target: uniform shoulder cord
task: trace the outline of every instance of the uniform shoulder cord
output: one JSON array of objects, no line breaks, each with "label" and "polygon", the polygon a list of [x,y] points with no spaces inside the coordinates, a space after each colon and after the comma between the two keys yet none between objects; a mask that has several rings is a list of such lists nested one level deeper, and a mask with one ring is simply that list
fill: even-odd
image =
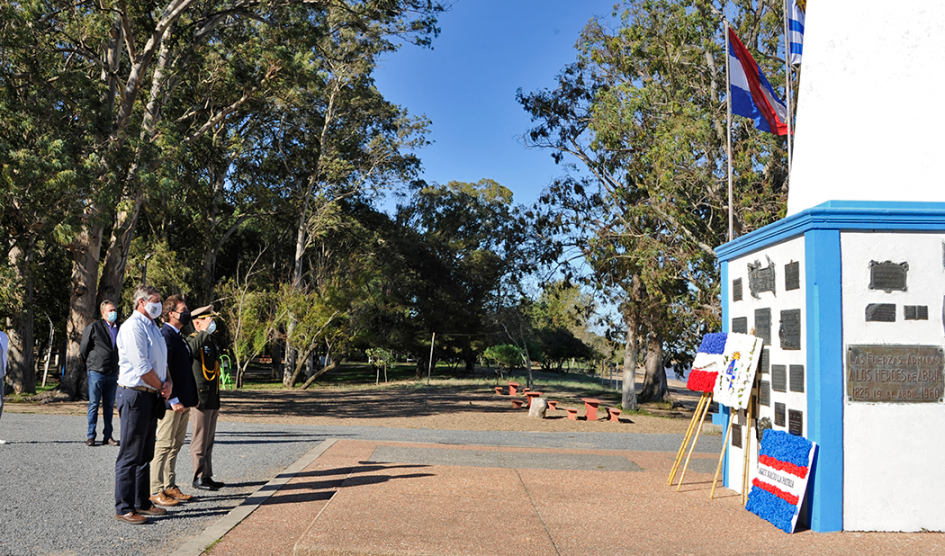
[{"label": "uniform shoulder cord", "polygon": [[200,349],[201,361],[203,375],[208,382],[214,381],[217,377],[219,373],[220,365],[219,361],[216,361],[214,367],[212,371],[206,367],[203,349]]}]

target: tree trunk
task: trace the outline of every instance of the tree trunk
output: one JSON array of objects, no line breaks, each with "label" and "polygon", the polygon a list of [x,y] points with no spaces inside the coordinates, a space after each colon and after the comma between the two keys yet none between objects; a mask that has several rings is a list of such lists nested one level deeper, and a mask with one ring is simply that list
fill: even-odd
[{"label": "tree trunk", "polygon": [[[25,393],[34,394],[36,390],[36,377],[34,365],[34,288],[31,267],[35,244],[35,239],[31,237],[24,248],[15,245],[9,252],[9,260],[15,272],[17,283],[22,285],[22,295],[14,316],[8,321],[9,335],[9,368],[8,377],[16,393]],[[2,380],[0,381],[0,396],[3,388]]]},{"label": "tree trunk", "polygon": [[117,305],[121,303],[121,294],[125,272],[136,225],[139,219],[143,203],[143,193],[139,191],[133,202],[132,210],[125,210],[118,213],[102,269],[96,300],[100,303],[105,300],[111,301]]},{"label": "tree trunk", "polygon": [[657,333],[649,333],[647,341],[647,352],[645,360],[646,373],[644,378],[644,382],[640,397],[641,402],[661,401],[667,392],[667,381],[663,365],[662,348],[662,339]]},{"label": "tree trunk", "polygon": [[82,334],[86,326],[95,320],[96,306],[96,285],[103,230],[101,226],[97,224],[83,230],[71,247],[74,263],[71,282],[72,292],[70,300],[70,314],[67,322],[66,341],[65,375],[61,387],[73,401],[82,397],[83,381],[82,372],[84,368],[79,353]]},{"label": "tree trunk", "polygon": [[638,403],[635,385],[636,369],[639,350],[637,332],[639,326],[636,318],[635,311],[629,311],[626,320],[627,329],[622,378],[623,383],[622,394],[622,407],[624,410],[633,411],[638,409]]},{"label": "tree trunk", "polygon": [[275,379],[281,375],[283,368],[282,353],[283,351],[282,344],[277,340],[272,343],[271,350],[272,354],[271,371],[270,378]]}]

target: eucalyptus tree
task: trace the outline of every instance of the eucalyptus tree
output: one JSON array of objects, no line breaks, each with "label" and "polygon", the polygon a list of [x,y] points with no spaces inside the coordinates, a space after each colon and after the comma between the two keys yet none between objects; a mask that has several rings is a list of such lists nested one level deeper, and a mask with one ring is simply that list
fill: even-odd
[{"label": "eucalyptus tree", "polygon": [[[169,193],[161,184],[163,167],[208,134],[218,134],[231,123],[251,117],[253,103],[268,97],[272,91],[294,81],[299,60],[311,51],[311,42],[332,32],[331,18],[344,18],[343,28],[353,34],[399,36],[425,44],[436,34],[435,19],[441,7],[430,0],[277,0],[270,2],[234,2],[223,0],[168,0],[146,3],[105,0],[98,2],[26,2],[2,4],[5,42],[0,57],[7,61],[9,86],[45,86],[49,97],[63,103],[56,110],[71,112],[72,118],[47,118],[38,134],[61,139],[73,165],[89,173],[81,203],[74,203],[75,223],[59,227],[60,238],[68,243],[73,260],[66,389],[76,394],[78,340],[82,329],[93,317],[96,298],[118,297],[138,220],[149,197]],[[10,111],[26,111],[25,96],[19,96]],[[103,241],[108,231],[110,235],[100,269]]]},{"label": "eucalyptus tree", "polygon": [[[561,71],[556,89],[518,95],[520,102],[536,124],[524,137],[530,146],[549,149],[557,161],[566,163],[567,173],[542,195],[539,221],[561,239],[562,256],[569,248],[580,264],[586,264],[590,281],[618,299],[626,328],[623,406],[631,409],[636,403],[633,382],[640,344],[645,341],[647,356],[642,399],[660,398],[666,387],[661,353],[668,338],[686,338],[691,348],[701,332],[717,327],[720,319],[718,269],[713,246],[726,241],[725,103],[724,44],[722,40],[723,12],[733,18],[732,25],[759,52],[759,63],[774,83],[784,62],[777,59],[780,32],[780,4],[763,1],[712,2],[707,0],[628,0],[621,6],[619,28],[609,30],[601,20],[591,20],[580,35],[577,61]],[[732,128],[736,185],[734,216],[739,234],[766,224],[783,215],[786,187],[784,140],[758,131],[742,120]]]}]

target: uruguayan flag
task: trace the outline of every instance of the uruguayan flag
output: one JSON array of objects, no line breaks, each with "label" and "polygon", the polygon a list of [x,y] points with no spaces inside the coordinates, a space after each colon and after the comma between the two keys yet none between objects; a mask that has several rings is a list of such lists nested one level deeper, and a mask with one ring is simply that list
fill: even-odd
[{"label": "uruguayan flag", "polygon": [[801,64],[803,51],[803,40],[805,20],[806,0],[791,0],[789,9],[788,20],[790,48],[790,60],[792,65],[797,65]]}]

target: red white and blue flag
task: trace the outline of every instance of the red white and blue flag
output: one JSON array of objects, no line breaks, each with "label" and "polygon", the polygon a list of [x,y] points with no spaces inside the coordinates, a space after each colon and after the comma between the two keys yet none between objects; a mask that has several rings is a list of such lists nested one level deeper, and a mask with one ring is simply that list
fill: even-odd
[{"label": "red white and blue flag", "polygon": [[753,479],[746,509],[766,520],[787,533],[794,532],[810,474],[816,443],[800,436],[795,436],[783,431],[765,429],[759,450],[757,477]]},{"label": "red white and blue flag", "polygon": [[753,58],[732,29],[728,28],[730,89],[732,113],[754,120],[757,129],[778,135],[788,134],[787,117],[787,108],[784,102],[778,98],[773,89]]}]

